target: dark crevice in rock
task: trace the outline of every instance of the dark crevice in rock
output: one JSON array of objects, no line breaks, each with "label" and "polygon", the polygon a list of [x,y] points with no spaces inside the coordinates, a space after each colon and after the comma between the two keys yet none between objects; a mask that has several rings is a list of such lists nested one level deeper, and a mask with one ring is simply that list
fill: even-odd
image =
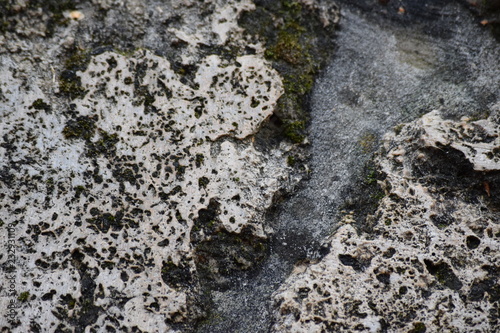
[{"label": "dark crevice in rock", "polygon": [[453,290],[457,290],[461,289],[463,285],[462,283],[455,274],[449,264],[445,262],[439,262],[435,263],[429,260],[425,259],[424,262],[429,273],[437,278],[438,282],[447,287]]},{"label": "dark crevice in rock", "polygon": [[249,226],[245,226],[239,233],[230,232],[224,229],[218,217],[220,213],[219,209],[220,205],[215,199],[211,199],[207,208],[200,210],[198,218],[194,220],[194,225],[191,232],[191,240],[195,250],[194,254],[195,262],[200,279],[200,283],[209,290],[216,290],[223,291],[234,286],[233,280],[239,273],[254,270],[263,261],[267,254],[268,248],[268,241],[254,235],[254,231]]},{"label": "dark crevice in rock", "polygon": [[[420,149],[420,153],[426,154],[424,159],[415,161],[415,166],[413,169],[413,176],[426,186],[448,198],[459,196],[469,203],[479,203],[480,199],[491,211],[496,212],[500,210],[500,205],[497,199],[500,194],[500,171],[476,171],[463,153],[448,146],[439,148],[426,148]],[[442,214],[430,216],[435,225],[441,228],[444,228],[454,223],[451,214],[453,211],[453,207],[448,207],[449,211],[443,211]]]},{"label": "dark crevice in rock", "polygon": [[370,264],[370,260],[366,261],[360,260],[357,258],[347,254],[339,254],[338,257],[340,261],[343,265],[350,266],[355,270],[358,271],[362,271],[367,268]]}]

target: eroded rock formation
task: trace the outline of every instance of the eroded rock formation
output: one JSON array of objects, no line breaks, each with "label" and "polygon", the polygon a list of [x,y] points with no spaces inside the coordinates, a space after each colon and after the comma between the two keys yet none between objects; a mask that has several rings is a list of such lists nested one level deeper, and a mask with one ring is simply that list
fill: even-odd
[{"label": "eroded rock formation", "polygon": [[459,121],[443,120],[438,112],[434,111],[411,123],[397,127],[395,131],[386,135],[376,160],[379,171],[384,175],[379,182],[385,193],[375,214],[367,219],[370,228],[369,232],[362,232],[353,227],[354,219],[347,213],[340,227],[328,242],[330,252],[317,263],[297,265],[293,274],[275,295],[275,332],[363,331],[404,331],[417,332],[458,331],[495,332],[499,327],[499,286],[500,232],[497,196],[500,192],[500,177],[498,166],[499,124],[498,109],[489,118],[474,121],[464,117]]}]

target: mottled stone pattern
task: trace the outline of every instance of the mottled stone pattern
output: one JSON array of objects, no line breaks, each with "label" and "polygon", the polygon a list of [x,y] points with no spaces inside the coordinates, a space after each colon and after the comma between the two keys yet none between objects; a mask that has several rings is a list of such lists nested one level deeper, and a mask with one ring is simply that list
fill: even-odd
[{"label": "mottled stone pattern", "polygon": [[[264,214],[277,192],[297,181],[290,179],[286,153],[293,147],[286,143],[262,153],[254,147],[253,136],[270,115],[283,91],[281,77],[264,58],[262,48],[256,43],[250,55],[240,51],[240,47],[250,47],[237,24],[239,12],[254,8],[251,1],[207,1],[200,4],[189,1],[180,1],[152,7],[153,15],[139,2],[133,4],[116,1],[98,1],[85,11],[63,11],[63,17],[76,17],[54,31],[54,37],[46,36],[46,28],[40,28],[42,36],[63,44],[63,49],[41,50],[44,39],[36,39],[29,33],[7,32],[0,57],[0,244],[15,243],[15,255],[7,256],[7,248],[0,250],[0,265],[12,279],[13,290],[3,285],[0,291],[0,327],[9,332],[105,332],[163,332],[190,330],[205,313],[198,275],[219,285],[226,283],[230,271],[249,269],[264,258],[270,229],[262,223]],[[97,13],[92,10],[108,13],[107,19],[120,12],[142,20],[149,15],[179,16],[184,23],[167,28],[173,43],[182,44],[176,63],[145,48],[130,52],[118,52],[109,47],[90,50],[72,44],[77,25]],[[233,47],[238,55],[222,57],[214,52],[201,52],[202,47]],[[32,8],[21,5],[12,10],[22,19],[33,20]],[[65,63],[54,63],[51,58],[65,49],[72,50]],[[13,301],[16,314],[9,317],[7,311]],[[38,60],[27,59],[23,52],[36,54]]]},{"label": "mottled stone pattern", "polygon": [[362,232],[354,228],[352,216],[348,214],[340,227],[328,242],[330,252],[318,262],[296,266],[295,271],[274,295],[275,323],[273,331],[280,332],[497,332],[500,328],[499,316],[500,236],[498,196],[500,194],[500,174],[498,170],[498,158],[500,122],[498,110],[494,110],[488,118],[479,120],[464,118],[458,121],[444,120],[436,110],[411,123],[399,126],[385,137],[382,148],[375,160],[384,177],[379,182],[386,194],[374,216],[370,216],[367,221],[371,228]]}]

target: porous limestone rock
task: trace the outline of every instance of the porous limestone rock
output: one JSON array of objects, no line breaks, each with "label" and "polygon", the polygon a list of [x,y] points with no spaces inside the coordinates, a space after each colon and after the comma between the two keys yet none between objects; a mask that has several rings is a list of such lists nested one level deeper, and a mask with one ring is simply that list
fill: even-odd
[{"label": "porous limestone rock", "polygon": [[474,121],[465,117],[457,121],[442,119],[439,112],[434,111],[411,123],[399,126],[384,137],[383,146],[376,159],[379,170],[386,178],[379,182],[386,194],[374,216],[367,219],[370,229],[359,231],[346,219],[328,242],[329,252],[318,262],[297,264],[292,274],[274,295],[275,332],[497,332],[500,328],[500,234],[498,197],[500,193],[500,174],[498,170],[498,159],[500,119],[497,109],[489,118]]},{"label": "porous limestone rock", "polygon": [[[165,30],[187,44],[176,56],[182,65],[195,63],[191,73],[186,73],[170,59],[143,48],[127,53],[105,48],[86,50],[73,44],[78,24],[87,24],[97,8],[83,7],[78,19],[55,31],[49,51],[39,48],[45,42],[27,33],[7,32],[8,41],[0,48],[0,135],[0,244],[15,243],[15,255],[0,254],[1,267],[12,276],[13,289],[0,288],[1,328],[14,332],[43,331],[74,331],[165,332],[191,329],[204,314],[199,275],[223,284],[224,269],[243,270],[253,267],[265,255],[267,238],[272,231],[263,224],[263,215],[272,204],[275,193],[296,182],[291,177],[286,155],[293,145],[284,143],[263,153],[254,148],[253,136],[270,115],[283,91],[282,79],[254,44],[254,53],[224,57],[214,52],[201,52],[203,46],[246,47],[237,20],[240,11],[252,9],[252,1],[178,1],[153,8],[157,13],[170,10],[165,16],[179,15],[186,21]],[[110,21],[118,11],[143,21],[147,11],[139,2],[96,1]],[[54,40],[75,51],[66,65],[54,63],[52,58],[64,52]],[[18,9],[20,19],[34,20],[31,9]],[[16,306],[14,316],[8,317],[4,312],[13,301]],[[19,46],[17,55],[8,50]],[[27,59],[29,52],[38,58]]]}]

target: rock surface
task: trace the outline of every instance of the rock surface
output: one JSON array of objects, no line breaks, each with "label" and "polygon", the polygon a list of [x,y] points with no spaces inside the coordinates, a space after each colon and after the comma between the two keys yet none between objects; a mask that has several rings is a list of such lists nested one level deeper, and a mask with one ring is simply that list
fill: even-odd
[{"label": "rock surface", "polygon": [[[272,113],[283,90],[281,75],[264,59],[262,46],[246,42],[237,20],[241,11],[254,8],[251,1],[226,1],[198,3],[184,1],[145,6],[142,2],[98,1],[83,7],[81,11],[67,9],[60,14],[68,20],[49,34],[47,26],[32,12],[55,16],[51,9],[34,2],[20,3],[13,10],[16,29],[6,32],[0,58],[1,100],[0,108],[2,143],[0,148],[2,244],[13,244],[13,255],[1,254],[1,263],[13,286],[1,289],[2,327],[15,332],[42,331],[82,331],[160,332],[192,329],[206,314],[207,307],[200,281],[223,289],[234,272],[252,268],[265,256],[270,228],[263,224],[265,212],[272,204],[275,193],[293,185],[298,180],[291,178],[286,153],[294,147],[286,142],[263,153],[254,148],[253,136]],[[101,19],[108,25],[119,24],[120,13],[125,21],[156,19],[183,21],[164,30],[175,50],[163,56],[141,47],[151,45],[150,35],[140,42],[140,32],[131,31],[138,48],[127,52],[108,47],[87,48],[85,29],[96,30]],[[21,31],[22,20],[39,22],[41,37]],[[227,52],[201,52],[202,47],[233,48],[233,57]],[[64,58],[65,49],[71,54],[63,62],[55,63],[52,56]],[[53,49],[41,50],[42,45],[52,45]],[[108,27],[104,32],[116,33]]]},{"label": "rock surface", "polygon": [[358,232],[353,225],[354,219],[347,213],[340,226],[329,242],[329,253],[317,263],[297,265],[293,273],[275,294],[276,322],[272,331],[283,332],[357,331],[375,332],[386,331],[407,331],[494,332],[500,327],[499,314],[500,291],[499,287],[500,231],[497,197],[500,186],[500,176],[496,165],[500,125],[497,111],[487,119],[475,121],[464,119],[459,122],[443,120],[436,110],[384,137],[382,150],[377,155],[376,164],[385,179],[379,182],[386,193],[375,214],[367,219],[372,231],[368,233]]},{"label": "rock surface", "polygon": [[[0,327],[6,332],[133,332],[404,331],[498,331],[499,292],[498,157],[499,46],[487,29],[496,27],[494,10],[482,25],[460,1],[395,1],[259,0],[158,1],[154,0],[0,0],[0,239],[6,250],[1,252]],[[322,60],[334,56],[308,97]],[[387,134],[379,151],[380,137],[400,122],[413,121]],[[308,178],[294,195],[288,196],[306,174]],[[308,130],[304,102],[309,102],[310,126]],[[339,5],[343,9],[339,32]]]}]

